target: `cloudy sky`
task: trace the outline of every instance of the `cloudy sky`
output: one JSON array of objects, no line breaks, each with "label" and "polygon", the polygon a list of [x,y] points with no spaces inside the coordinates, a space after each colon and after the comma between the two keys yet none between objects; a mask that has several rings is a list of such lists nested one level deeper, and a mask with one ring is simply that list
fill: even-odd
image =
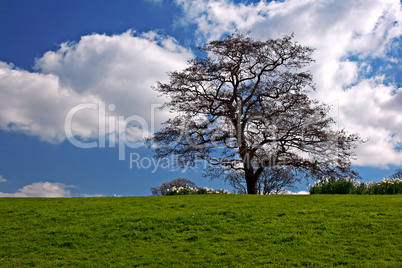
[{"label": "cloudy sky", "polygon": [[[169,113],[158,111],[157,106],[164,101],[151,89],[159,81],[167,81],[166,72],[183,69],[187,61],[197,54],[194,48],[209,40],[219,39],[237,29],[257,39],[276,38],[293,32],[298,43],[315,47],[314,57],[316,61],[311,68],[317,88],[312,97],[335,106],[333,114],[338,126],[357,133],[370,140],[358,148],[354,166],[367,181],[379,180],[392,174],[396,168],[402,167],[402,39],[402,13],[400,0],[307,0],[261,1],[199,0],[144,0],[132,1],[44,0],[38,1],[0,0],[0,196],[86,196],[109,195],[150,195],[150,188],[177,177],[186,177],[193,180],[200,186],[231,189],[222,183],[202,178],[199,170],[180,171],[167,169],[152,160],[152,152],[135,141],[142,136],[148,135],[169,117]],[[123,136],[121,124],[132,121]],[[298,190],[306,190],[303,183]]]}]

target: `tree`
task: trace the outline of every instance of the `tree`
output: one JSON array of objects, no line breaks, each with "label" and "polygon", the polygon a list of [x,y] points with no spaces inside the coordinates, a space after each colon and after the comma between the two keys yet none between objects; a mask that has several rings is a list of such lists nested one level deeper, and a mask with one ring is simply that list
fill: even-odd
[{"label": "tree", "polygon": [[186,69],[169,73],[170,83],[158,83],[155,89],[170,100],[163,105],[168,108],[177,115],[166,121],[163,128],[154,135],[152,145],[158,158],[163,160],[172,155],[176,158],[175,166],[185,167],[204,161],[210,164],[206,170],[206,175],[225,178],[230,171],[239,171],[243,173],[247,186],[247,193],[256,195],[258,179],[267,167],[285,166],[312,177],[333,176],[353,176],[357,174],[350,169],[351,160],[354,155],[351,150],[362,140],[355,134],[349,134],[344,130],[333,130],[334,121],[328,115],[331,107],[310,99],[308,95],[309,89],[315,90],[311,74],[304,69],[313,61],[311,55],[314,49],[292,41],[293,36],[257,41],[245,35],[233,34],[222,40],[209,42],[199,49],[209,56],[190,60]]},{"label": "tree", "polygon": [[[257,182],[257,193],[263,195],[274,194],[278,194],[282,190],[286,188],[289,189],[295,189],[294,184],[299,181],[300,181],[300,177],[295,174],[292,170],[285,166],[286,167],[267,167],[262,173],[259,178]],[[241,194],[246,194],[247,192],[246,182],[244,176],[241,172],[233,172],[225,177],[225,181],[234,189],[234,193]]]},{"label": "tree", "polygon": [[391,176],[391,178],[395,178],[402,179],[402,168],[398,168],[400,169],[396,169],[395,171]]},{"label": "tree", "polygon": [[294,184],[301,179],[290,169],[286,167],[276,167],[266,168],[261,175],[257,183],[259,191],[259,194],[278,194],[282,189],[286,188],[291,189],[289,188],[294,188]]},{"label": "tree", "polygon": [[186,188],[186,187],[190,188],[189,187],[195,188],[197,187],[195,183],[192,181],[186,178],[177,178],[165,183],[163,183],[158,187],[152,187],[151,190],[153,196],[162,196],[166,194],[167,190],[172,188],[175,187],[177,188],[182,187]]}]

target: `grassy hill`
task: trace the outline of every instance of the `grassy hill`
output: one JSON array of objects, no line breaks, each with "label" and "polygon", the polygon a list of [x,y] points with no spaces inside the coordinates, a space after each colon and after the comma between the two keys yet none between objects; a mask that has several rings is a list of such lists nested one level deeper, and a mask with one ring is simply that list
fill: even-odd
[{"label": "grassy hill", "polygon": [[255,196],[231,195],[201,195],[199,196],[79,198],[49,199],[0,199],[0,267],[90,267],[104,266],[155,267],[257,267],[299,266],[330,267],[336,266],[359,267],[402,267],[402,195],[377,196],[369,195]]}]

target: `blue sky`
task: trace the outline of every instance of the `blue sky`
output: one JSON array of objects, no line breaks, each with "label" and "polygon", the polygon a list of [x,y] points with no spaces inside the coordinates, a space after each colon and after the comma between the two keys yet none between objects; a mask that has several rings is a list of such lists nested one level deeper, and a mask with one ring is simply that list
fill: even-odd
[{"label": "blue sky", "polygon": [[[164,102],[151,88],[158,81],[166,81],[166,72],[184,68],[187,60],[195,56],[194,48],[209,40],[218,39],[236,29],[246,32],[250,30],[253,37],[258,39],[275,38],[294,32],[297,41],[317,48],[314,56],[317,61],[311,67],[318,90],[311,96],[325,103],[337,103],[335,118],[338,126],[371,138],[357,149],[357,159],[353,164],[365,180],[379,180],[392,174],[395,168],[402,167],[402,127],[401,34],[402,14],[400,1],[349,1],[345,0],[321,1],[317,0],[303,1],[289,0],[276,2],[213,0],[185,1],[181,0],[107,1],[40,1],[0,0],[0,161],[0,196],[84,196],[107,195],[150,195],[150,188],[177,177],[186,177],[193,180],[200,186],[231,189],[221,182],[202,178],[200,170],[191,170],[184,173],[154,166],[151,151],[144,147],[126,148],[121,161],[122,148],[109,140],[116,134],[107,120],[136,116],[144,119],[151,132],[151,124],[157,129],[170,114],[156,111],[155,120],[151,120],[153,106]],[[97,148],[83,149],[71,143],[66,132],[65,120],[72,108],[84,103],[92,103],[97,105],[95,110],[88,109],[75,113],[72,121],[71,132],[81,143],[98,142]],[[134,141],[143,133],[134,125],[127,131],[127,140]],[[106,120],[105,136],[99,134],[99,119]],[[130,167],[130,152],[139,160]],[[99,109],[105,104],[105,112],[99,115]],[[299,190],[306,190],[304,183],[299,186]],[[104,138],[105,148],[100,148]]]}]

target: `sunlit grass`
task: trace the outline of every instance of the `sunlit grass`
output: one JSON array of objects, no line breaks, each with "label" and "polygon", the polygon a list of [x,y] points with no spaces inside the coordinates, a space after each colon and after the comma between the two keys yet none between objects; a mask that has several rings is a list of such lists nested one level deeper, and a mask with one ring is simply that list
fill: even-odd
[{"label": "sunlit grass", "polygon": [[218,267],[315,266],[400,267],[402,263],[402,195],[386,196],[357,195],[267,196],[224,195],[192,195],[188,196],[154,197],[35,199],[0,199],[0,266],[8,267],[35,266],[44,267],[145,266],[158,267],[162,266],[175,267],[191,266]]}]

